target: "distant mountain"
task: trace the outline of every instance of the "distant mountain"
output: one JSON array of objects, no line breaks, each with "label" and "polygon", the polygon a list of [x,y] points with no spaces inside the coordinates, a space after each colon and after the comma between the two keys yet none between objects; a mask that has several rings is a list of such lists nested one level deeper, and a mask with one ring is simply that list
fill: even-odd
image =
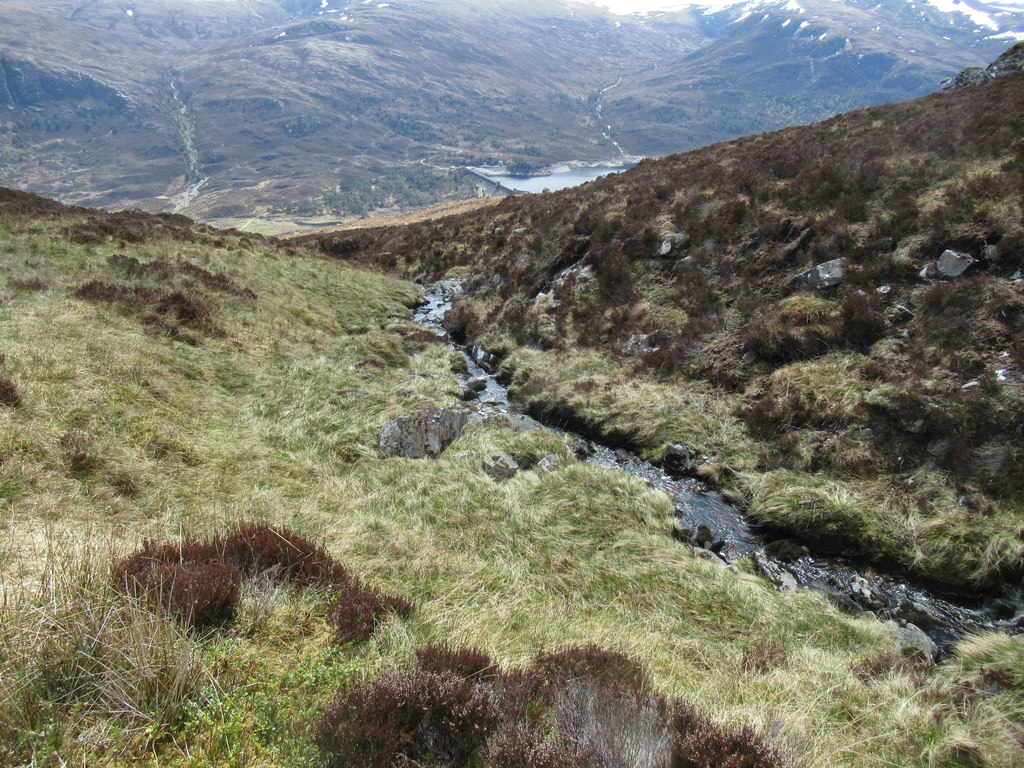
[{"label": "distant mountain", "polygon": [[1024,14],[973,4],[999,23],[997,31],[969,17],[902,0],[750,4],[719,9],[618,17],[592,5],[553,0],[534,2],[280,0],[7,0],[0,5],[0,182],[82,203],[154,210],[184,210],[197,217],[248,216],[307,197],[314,212],[326,190],[362,189],[381,174],[402,172],[406,187],[419,185],[423,196],[466,193],[443,179],[447,167],[499,161],[537,166],[574,159],[595,160],[664,153],[823,116],[844,109],[926,93],[965,66],[984,66],[1005,46],[1004,29],[1024,30]]}]

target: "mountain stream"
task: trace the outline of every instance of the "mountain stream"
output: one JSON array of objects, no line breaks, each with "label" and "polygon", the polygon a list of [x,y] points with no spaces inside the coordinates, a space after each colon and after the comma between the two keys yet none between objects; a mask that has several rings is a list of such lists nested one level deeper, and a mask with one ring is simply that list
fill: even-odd
[{"label": "mountain stream", "polygon": [[821,556],[793,541],[784,549],[763,540],[737,507],[725,501],[717,491],[695,479],[670,476],[665,470],[629,452],[605,446],[558,427],[537,422],[510,401],[508,389],[496,379],[497,358],[478,346],[463,347],[450,340],[443,326],[443,317],[462,288],[458,280],[445,280],[425,289],[425,302],[414,312],[414,321],[444,336],[451,349],[460,352],[467,361],[468,374],[455,374],[467,392],[473,392],[469,406],[478,419],[506,417],[523,427],[549,429],[568,436],[581,458],[612,471],[625,471],[672,497],[680,531],[686,530],[701,546],[694,552],[727,567],[746,557],[752,559],[759,572],[781,589],[807,588],[825,593],[832,602],[851,613],[871,613],[878,618],[913,624],[926,632],[942,651],[971,630],[996,629],[1014,633],[1024,629],[1024,593],[1019,586],[993,598],[945,597],[893,573],[883,573],[839,557]]}]

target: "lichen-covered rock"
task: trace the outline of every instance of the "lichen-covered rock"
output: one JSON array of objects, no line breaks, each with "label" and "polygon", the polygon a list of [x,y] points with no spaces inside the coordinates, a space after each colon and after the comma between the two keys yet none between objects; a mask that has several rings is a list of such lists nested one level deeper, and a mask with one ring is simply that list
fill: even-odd
[{"label": "lichen-covered rock", "polygon": [[934,661],[938,654],[938,648],[936,644],[927,634],[914,624],[907,622],[902,622],[896,625],[896,645],[903,652],[917,652]]},{"label": "lichen-covered rock", "polygon": [[468,412],[458,408],[432,409],[415,413],[408,417],[387,422],[381,430],[379,441],[379,452],[386,457],[402,457],[414,459],[437,456],[452,442],[457,438],[468,421]]},{"label": "lichen-covered rock", "polygon": [[974,263],[974,259],[970,256],[947,248],[940,256],[936,265],[937,270],[940,275],[947,278],[954,278],[959,277],[965,273]]},{"label": "lichen-covered rock", "polygon": [[841,283],[846,276],[847,268],[847,259],[839,258],[821,263],[802,273],[793,280],[793,287],[797,290],[816,290],[835,286]]}]

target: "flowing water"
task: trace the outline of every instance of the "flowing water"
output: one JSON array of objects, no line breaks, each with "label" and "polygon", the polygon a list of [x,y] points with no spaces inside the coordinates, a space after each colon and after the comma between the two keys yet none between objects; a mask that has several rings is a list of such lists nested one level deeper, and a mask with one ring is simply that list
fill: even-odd
[{"label": "flowing water", "polygon": [[945,597],[891,573],[883,573],[840,558],[820,556],[795,543],[786,552],[776,556],[777,549],[760,538],[741,512],[713,489],[692,478],[678,478],[629,452],[605,446],[554,426],[541,424],[520,411],[510,400],[508,390],[495,376],[499,360],[479,347],[462,347],[450,341],[443,326],[444,315],[462,288],[458,280],[446,280],[425,289],[425,302],[415,311],[414,320],[446,337],[451,347],[466,358],[468,374],[458,374],[461,386],[478,391],[469,405],[479,419],[499,415],[513,419],[526,428],[554,429],[572,440],[578,454],[587,461],[611,470],[628,472],[669,495],[674,502],[679,528],[692,532],[715,552],[703,556],[718,559],[725,566],[750,557],[764,575],[782,588],[805,588],[820,591],[841,607],[855,613],[872,611],[879,618],[907,621],[923,629],[942,649],[972,630],[993,629],[1016,632],[1024,628],[1024,592],[1018,587],[997,598],[975,599]]}]

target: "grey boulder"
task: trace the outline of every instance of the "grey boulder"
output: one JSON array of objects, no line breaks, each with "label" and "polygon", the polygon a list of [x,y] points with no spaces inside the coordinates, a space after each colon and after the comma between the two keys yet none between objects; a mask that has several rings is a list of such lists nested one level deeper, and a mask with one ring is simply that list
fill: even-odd
[{"label": "grey boulder", "polygon": [[407,417],[389,421],[382,427],[379,439],[379,451],[383,457],[401,457],[417,459],[437,456],[458,437],[468,422],[468,412],[462,409],[451,408],[447,409],[431,409],[415,413]]}]

